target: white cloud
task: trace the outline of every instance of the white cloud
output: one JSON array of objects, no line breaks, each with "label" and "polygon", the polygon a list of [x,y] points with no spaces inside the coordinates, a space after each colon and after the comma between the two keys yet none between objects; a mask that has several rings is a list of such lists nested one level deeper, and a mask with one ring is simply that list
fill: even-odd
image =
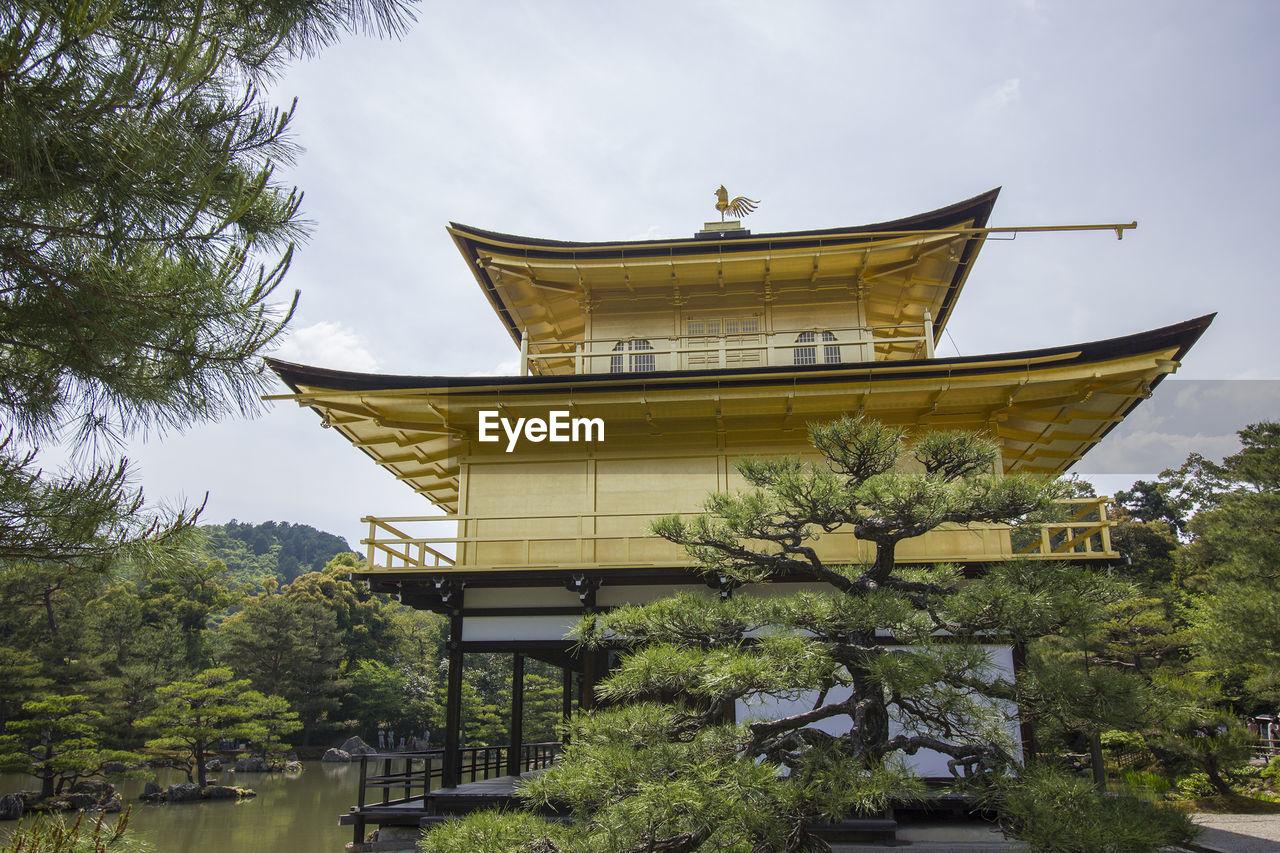
[{"label": "white cloud", "polygon": [[1015,77],[1007,79],[993,90],[984,95],[979,104],[979,112],[984,113],[998,112],[1020,99],[1020,78]]},{"label": "white cloud", "polygon": [[378,361],[361,340],[358,334],[335,321],[321,321],[310,325],[292,328],[291,333],[273,355],[281,359],[304,364],[361,372],[377,372]]},{"label": "white cloud", "polygon": [[500,361],[490,369],[474,371],[468,374],[470,376],[492,376],[507,377],[519,375],[519,357]]}]

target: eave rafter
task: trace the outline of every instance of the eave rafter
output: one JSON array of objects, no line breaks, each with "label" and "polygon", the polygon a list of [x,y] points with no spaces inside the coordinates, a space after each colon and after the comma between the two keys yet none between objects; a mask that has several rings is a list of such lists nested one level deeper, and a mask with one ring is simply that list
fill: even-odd
[{"label": "eave rafter", "polygon": [[[631,441],[642,454],[693,444],[720,430],[746,447],[769,447],[798,440],[795,432],[807,421],[834,417],[855,410],[896,425],[930,424],[991,431],[1001,443],[1006,471],[1061,473],[1100,440],[1142,400],[1200,336],[1212,318],[1204,317],[1166,328],[1089,344],[976,357],[827,367],[733,369],[561,377],[467,377],[375,376],[270,362],[296,393],[282,396],[314,409],[344,436],[400,479],[448,511],[456,511],[461,465],[468,453],[495,452],[493,447],[479,448],[468,440],[479,408],[498,408],[512,416],[544,416],[549,408],[570,407],[574,417],[605,417],[617,449],[605,445],[599,452],[632,452]],[[577,452],[569,448],[545,448],[558,454]]]}]

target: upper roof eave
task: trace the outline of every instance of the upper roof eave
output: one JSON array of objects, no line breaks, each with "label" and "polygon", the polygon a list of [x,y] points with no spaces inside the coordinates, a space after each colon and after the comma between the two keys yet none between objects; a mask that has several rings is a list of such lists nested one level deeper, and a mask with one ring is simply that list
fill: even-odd
[{"label": "upper roof eave", "polygon": [[582,390],[588,385],[615,390],[661,381],[694,384],[727,381],[748,381],[782,374],[811,375],[814,381],[825,375],[859,373],[904,376],[955,375],[958,371],[981,370],[993,362],[1043,361],[1056,356],[1071,355],[1073,361],[1088,362],[1174,348],[1173,360],[1180,360],[1210,325],[1216,314],[1210,314],[1161,328],[1099,341],[1032,350],[958,357],[832,365],[816,364],[612,374],[561,374],[538,376],[426,376],[359,373],[297,364],[267,357],[264,361],[296,393],[304,393],[303,387],[336,391],[367,392],[400,390],[439,391],[496,386],[514,390],[549,390],[561,385]]},{"label": "upper roof eave", "polygon": [[785,232],[726,234],[718,238],[675,238],[629,241],[566,241],[529,237],[481,229],[451,221],[448,230],[457,238],[510,249],[526,249],[540,256],[557,256],[567,252],[579,257],[609,258],[687,252],[693,254],[757,251],[768,244],[783,242],[795,246],[829,241],[833,238],[847,237],[856,242],[874,239],[868,232],[903,232],[941,230],[961,222],[971,222],[974,228],[984,228],[1001,189],[997,187],[974,197],[936,210],[890,221],[865,225]]},{"label": "upper roof eave", "polygon": [[[629,241],[573,242],[506,234],[451,222],[447,229],[490,303],[506,327],[514,343],[519,344],[522,334],[521,325],[504,299],[500,288],[482,264],[481,251],[521,254],[530,259],[572,259],[576,262],[603,262],[659,256],[672,258],[714,254],[727,258],[733,255],[779,250],[827,249],[887,239],[884,232],[897,232],[906,237],[915,232],[941,231],[950,227],[985,228],[1000,191],[999,187],[960,202],[906,218],[860,226],[759,234],[724,235],[718,238],[687,238]],[[933,319],[935,343],[939,341],[978,251],[985,240],[977,232],[966,239],[952,279]]]}]

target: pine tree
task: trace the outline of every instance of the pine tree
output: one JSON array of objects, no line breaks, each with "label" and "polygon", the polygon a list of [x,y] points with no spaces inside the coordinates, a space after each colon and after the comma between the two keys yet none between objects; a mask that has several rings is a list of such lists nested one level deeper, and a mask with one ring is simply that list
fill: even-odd
[{"label": "pine tree", "polygon": [[9,722],[0,738],[0,769],[26,773],[41,780],[41,798],[48,798],[61,793],[82,778],[102,776],[109,763],[138,763],[140,756],[125,751],[101,749],[100,725],[104,715],[90,707],[88,696],[78,695],[53,695],[23,703],[23,718]]},{"label": "pine tree", "polygon": [[10,436],[0,444],[0,560],[69,560],[100,556],[159,532],[165,526],[147,514],[122,460],[58,476],[42,475],[33,453],[49,441],[68,438],[84,445],[149,430],[165,430],[252,409],[265,379],[255,355],[279,335],[293,308],[273,296],[292,258],[293,242],[304,233],[299,192],[280,183],[274,174],[296,151],[287,129],[294,111],[267,108],[257,88],[294,56],[309,54],[356,29],[398,34],[410,18],[402,0],[304,0],[271,4],[20,0],[0,7],[0,424]]},{"label": "pine tree", "polygon": [[[574,717],[563,762],[527,784],[523,795],[534,805],[572,808],[574,821],[531,829],[522,817],[505,822],[488,816],[435,830],[426,837],[425,850],[454,851],[483,839],[489,850],[827,850],[810,827],[883,808],[891,799],[920,789],[904,759],[928,749],[940,753],[964,786],[997,786],[1022,769],[1008,714],[1018,700],[1034,705],[1035,695],[994,664],[992,645],[1022,643],[1057,630],[1117,594],[1091,572],[1055,562],[993,564],[981,577],[967,578],[954,566],[918,567],[898,563],[897,544],[945,524],[1005,523],[1042,511],[1063,491],[1058,483],[993,473],[999,445],[969,432],[935,432],[909,437],[905,431],[853,417],[809,429],[821,463],[795,458],[743,461],[739,467],[751,490],[710,496],[703,516],[660,520],[656,534],[685,546],[702,572],[728,595],[685,595],[588,617],[575,631],[583,646],[632,649],[596,691],[604,709]],[[871,565],[840,565],[824,559],[821,536],[842,528],[876,546]],[[816,581],[826,586],[786,595],[752,594],[755,583]],[[1042,818],[1028,815],[1023,825],[1034,831]]]},{"label": "pine tree", "polygon": [[203,788],[207,783],[206,758],[222,738],[255,742],[261,745],[265,754],[280,736],[298,728],[298,716],[287,710],[286,702],[280,697],[251,690],[247,679],[236,680],[231,670],[223,667],[202,671],[189,680],[174,682],[157,690],[160,701],[158,707],[137,724],[158,733],[146,742],[150,748],[177,749],[185,758],[185,767],[189,781],[194,777]]}]

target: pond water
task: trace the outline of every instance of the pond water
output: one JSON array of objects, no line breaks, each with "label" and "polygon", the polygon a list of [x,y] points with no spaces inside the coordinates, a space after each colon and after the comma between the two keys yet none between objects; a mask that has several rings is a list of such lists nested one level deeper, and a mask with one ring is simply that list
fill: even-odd
[{"label": "pond water", "polygon": [[[255,790],[259,796],[241,801],[212,801],[166,805],[147,804],[137,800],[146,781],[130,780],[115,783],[126,803],[133,806],[130,825],[133,836],[148,841],[155,853],[205,853],[209,851],[291,853],[340,853],[352,837],[351,827],[339,827],[336,820],[356,802],[359,777],[359,763],[304,762],[304,773],[293,775],[257,773],[210,773],[210,783],[235,784]],[[32,778],[17,774],[0,774],[0,794],[38,787]],[[156,780],[161,786],[185,782],[185,774],[175,770],[155,770]],[[8,838],[16,823],[0,821],[0,842]]]}]

